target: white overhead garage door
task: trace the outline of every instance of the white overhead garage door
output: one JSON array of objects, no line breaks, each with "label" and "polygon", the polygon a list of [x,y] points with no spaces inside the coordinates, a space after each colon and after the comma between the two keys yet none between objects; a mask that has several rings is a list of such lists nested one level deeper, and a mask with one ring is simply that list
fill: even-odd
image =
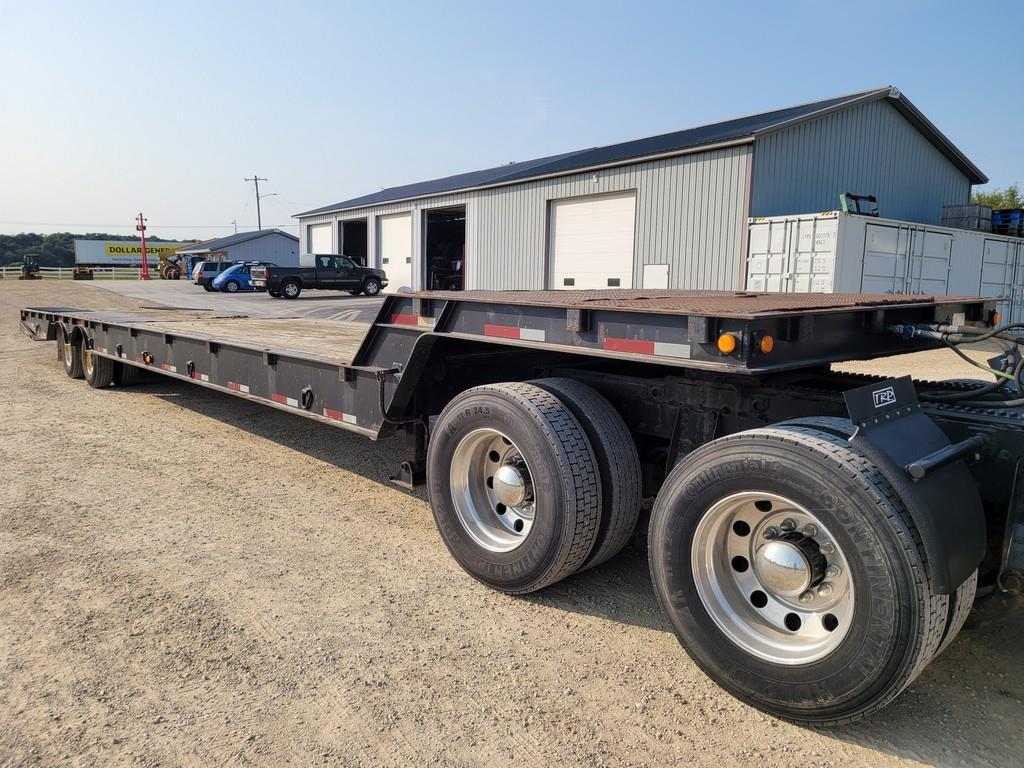
[{"label": "white overhead garage door", "polygon": [[378,217],[378,228],[380,267],[385,271],[389,284],[385,291],[390,293],[404,287],[413,288],[412,241],[411,214],[398,214]]},{"label": "white overhead garage door", "polygon": [[634,253],[634,234],[636,199],[634,192],[624,194],[578,198],[552,202],[550,208],[549,251],[549,287],[557,289],[575,289],[632,288]]},{"label": "white overhead garage door", "polygon": [[307,252],[314,254],[329,254],[333,253],[332,232],[332,225],[328,223],[326,224],[310,225],[308,228],[308,244]]}]

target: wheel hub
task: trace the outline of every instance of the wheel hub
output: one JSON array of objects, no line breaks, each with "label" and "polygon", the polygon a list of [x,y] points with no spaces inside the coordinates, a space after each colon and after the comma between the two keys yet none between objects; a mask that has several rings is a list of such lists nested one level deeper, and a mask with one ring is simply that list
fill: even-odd
[{"label": "wheel hub", "polygon": [[769,592],[778,596],[791,598],[797,597],[823,578],[826,565],[825,559],[820,553],[814,540],[801,534],[791,533],[765,543],[757,550],[754,560],[754,569],[759,579]]},{"label": "wheel hub", "polygon": [[727,496],[712,504],[698,521],[691,547],[691,565],[695,587],[707,613],[727,638],[749,654],[774,663],[797,665],[817,661],[836,649],[852,627],[855,592],[849,561],[823,519],[791,499],[767,492],[749,491]]},{"label": "wheel hub", "polygon": [[493,477],[493,491],[498,501],[509,507],[518,507],[526,498],[527,489],[525,479],[518,468],[509,464],[499,467]]}]

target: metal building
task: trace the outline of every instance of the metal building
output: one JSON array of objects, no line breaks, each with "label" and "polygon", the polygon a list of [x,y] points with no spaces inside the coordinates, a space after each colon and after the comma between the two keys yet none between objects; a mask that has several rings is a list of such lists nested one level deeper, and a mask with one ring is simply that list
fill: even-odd
[{"label": "metal building", "polygon": [[292,266],[298,264],[299,239],[295,236],[278,229],[267,229],[240,233],[188,245],[177,249],[177,253],[183,256],[200,257],[204,260],[245,261],[262,261],[271,262],[279,266]]},{"label": "metal building", "polygon": [[875,194],[883,217],[938,224],[944,204],[968,202],[971,185],[987,182],[987,177],[895,88],[887,87],[609,146],[587,149],[394,188],[300,213],[301,253],[342,253],[387,270],[392,291],[403,287],[497,289],[585,288],[620,287],[734,289],[743,288],[748,218],[835,209],[840,192]]}]

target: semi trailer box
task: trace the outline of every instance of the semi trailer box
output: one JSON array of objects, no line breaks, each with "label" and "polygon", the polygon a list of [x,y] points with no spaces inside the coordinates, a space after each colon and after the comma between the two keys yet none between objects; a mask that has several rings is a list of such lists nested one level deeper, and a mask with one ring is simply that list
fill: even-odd
[{"label": "semi trailer box", "polygon": [[1024,321],[1024,240],[982,232],[833,212],[749,219],[746,289],[752,291],[867,293],[882,294],[975,295],[999,299],[998,307],[1004,321]]}]

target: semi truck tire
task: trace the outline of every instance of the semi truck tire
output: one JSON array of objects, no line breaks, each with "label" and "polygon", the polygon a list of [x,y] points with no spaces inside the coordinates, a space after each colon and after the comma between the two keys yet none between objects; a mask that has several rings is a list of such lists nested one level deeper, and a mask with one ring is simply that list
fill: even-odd
[{"label": "semi truck tire", "polygon": [[566,378],[547,378],[531,382],[553,394],[573,413],[583,428],[593,449],[601,479],[602,490],[601,519],[596,543],[590,556],[580,569],[584,570],[607,561],[621,550],[635,530],[642,502],[642,479],[640,462],[631,433],[620,415],[605,398],[592,388],[581,382]]},{"label": "semi truck tire", "polygon": [[82,360],[80,350],[80,345],[72,343],[74,339],[71,337],[65,338],[62,330],[58,330],[58,342],[62,355],[62,361],[66,374],[73,379],[79,379],[83,378]]},{"label": "semi truck tire", "polygon": [[114,382],[115,386],[131,386],[137,384],[141,378],[141,371],[138,367],[119,362],[115,362],[114,371]]},{"label": "semi truck tire", "polygon": [[110,386],[114,380],[115,361],[95,354],[84,342],[80,347],[81,351],[83,373],[86,381],[92,388],[105,388]]},{"label": "semi truck tire", "polygon": [[939,652],[949,618],[949,599],[930,590],[921,542],[908,511],[882,474],[842,437],[809,426],[777,426],[747,431],[708,443],[685,457],[671,472],[656,500],[650,526],[649,555],[654,587],[679,639],[694,661],[723,688],[746,702],[773,715],[809,725],[837,725],[867,717],[895,698]]},{"label": "semi truck tire", "polygon": [[285,280],[281,285],[281,293],[284,299],[295,299],[301,294],[301,285],[295,280]]},{"label": "semi truck tire", "polygon": [[[973,607],[977,589],[978,573],[976,570],[964,583],[960,585],[954,594],[948,596],[947,619],[943,630],[941,643],[936,652],[935,657],[941,654],[958,635]],[[850,419],[835,417],[804,417],[772,425],[778,428],[810,430],[828,433],[847,440],[854,434],[855,428]],[[980,385],[988,383],[980,380],[961,379],[955,381]]]},{"label": "semi truck tire", "polygon": [[596,541],[600,523],[601,481],[594,454],[585,432],[570,410],[554,395],[535,385],[517,382],[480,386],[461,393],[444,408],[432,432],[427,459],[428,493],[438,531],[451,554],[465,571],[481,582],[505,593],[520,594],[536,591],[573,573],[585,563]]}]

